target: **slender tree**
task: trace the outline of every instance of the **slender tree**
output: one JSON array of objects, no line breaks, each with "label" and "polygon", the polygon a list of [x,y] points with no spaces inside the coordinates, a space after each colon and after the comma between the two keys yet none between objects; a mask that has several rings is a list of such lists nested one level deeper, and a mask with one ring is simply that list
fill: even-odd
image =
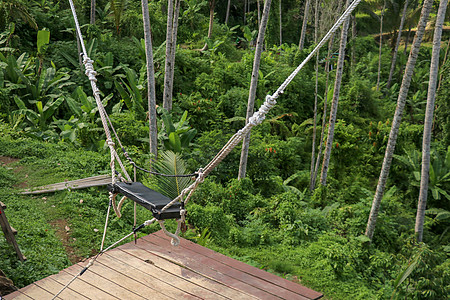
[{"label": "slender tree", "polygon": [[[263,49],[264,38],[268,20],[269,16],[271,0],[266,0],[264,5],[261,23],[259,30],[255,52],[251,81],[249,94],[247,111],[246,118],[246,123],[248,123],[249,119],[254,113],[254,105],[256,94],[258,79],[260,62],[261,56]],[[250,132],[243,138],[243,144],[241,154],[239,170],[238,179],[245,178],[247,165],[249,145],[250,141]]]},{"label": "slender tree", "polygon": [[[313,113],[314,117],[313,118],[313,126],[312,149],[311,161],[310,178],[310,190],[312,191],[314,188],[314,182],[315,184],[314,175],[315,154],[316,142],[317,121],[318,87],[318,78],[319,56],[319,51],[316,55],[315,74],[315,94],[314,109]],[[314,41],[317,45],[319,30],[318,32],[319,16],[319,6],[320,0],[315,0],[315,28]]]},{"label": "slender tree", "polygon": [[260,0],[257,0],[257,7],[258,13],[257,11],[258,17],[258,28],[259,28],[261,20],[260,5]]},{"label": "slender tree", "polygon": [[157,157],[157,134],[156,111],[156,101],[155,88],[154,65],[153,61],[152,40],[151,35],[149,13],[148,4],[148,0],[142,0],[143,23],[144,29],[144,34],[146,57],[147,78],[148,78],[147,86],[148,90],[148,107],[149,129],[149,139],[150,153]]},{"label": "slender tree", "polygon": [[91,0],[90,17],[90,25],[95,24],[95,14],[96,4],[96,0]]},{"label": "slender tree", "polygon": [[433,4],[433,0],[424,0],[421,15],[406,67],[403,78],[398,97],[396,110],[394,116],[387,146],[380,175],[368,221],[365,234],[371,241],[374,233],[380,205],[384,192],[387,181],[397,138],[403,112],[412,76],[422,40],[429,15]]},{"label": "slender tree", "polygon": [[172,107],[172,93],[169,93],[169,88],[171,84],[170,81],[170,72],[171,68],[172,60],[171,61],[172,56],[171,52],[173,48],[173,28],[174,6],[174,0],[168,0],[168,12],[167,19],[166,42],[166,51],[165,70],[164,83],[163,104],[163,108],[170,111]]},{"label": "slender tree", "polygon": [[433,46],[430,69],[430,74],[425,119],[422,150],[422,160],[421,179],[417,214],[416,216],[415,231],[417,242],[422,242],[423,236],[423,229],[427,199],[429,178],[430,158],[430,148],[433,117],[434,107],[439,66],[439,59],[442,30],[445,17],[445,13],[447,8],[448,0],[441,0],[438,11],[435,27],[433,42]]},{"label": "slender tree", "polygon": [[304,11],[303,20],[302,26],[300,39],[299,44],[299,50],[303,50],[304,46],[304,42],[306,33],[307,24],[309,9],[310,4],[310,0],[306,0],[305,5]]},{"label": "slender tree", "polygon": [[169,81],[168,79],[167,94],[171,96],[170,105],[170,110],[172,107],[172,102],[173,88],[174,76],[175,62],[176,54],[177,40],[178,24],[179,14],[181,3],[182,0],[175,0],[175,7],[173,19],[172,32],[172,39],[170,53],[169,76],[168,74]]},{"label": "slender tree", "polygon": [[376,89],[378,92],[379,88],[381,75],[381,66],[382,48],[383,30],[383,24],[384,12],[386,5],[386,1],[384,1],[383,7],[381,12],[380,23],[380,29],[379,46],[379,50],[378,67],[377,80]]},{"label": "slender tree", "polygon": [[[322,150],[324,138],[326,124],[327,110],[328,92],[330,67],[330,62],[332,54],[335,36],[333,33],[329,41],[328,45],[328,49],[327,56],[325,64],[325,69],[326,77],[324,95],[324,101],[322,121],[320,140],[315,166],[314,173],[313,181],[311,185],[312,185],[314,190],[316,185],[316,181],[320,164],[322,157]],[[338,1],[337,8],[336,10],[331,12],[335,15],[333,22],[336,22],[338,16],[341,12],[342,8],[342,1]]]},{"label": "slender tree", "polygon": [[396,61],[398,53],[398,49],[400,44],[402,32],[406,17],[407,13],[408,3],[409,5],[409,0],[405,0],[404,6],[400,23],[398,31],[398,34],[395,47],[393,52],[393,56],[392,58],[390,71],[388,79],[386,86],[389,89],[391,85],[393,75],[395,68]]},{"label": "slender tree", "polygon": [[[211,39],[212,35],[213,25],[214,18],[215,0],[210,0],[212,1],[209,1],[210,14],[209,23],[208,34],[207,38],[210,39]],[[202,51],[204,51],[208,49],[208,45],[206,42],[204,46],[201,50]]]},{"label": "slender tree", "polygon": [[282,2],[283,1],[279,0],[279,25],[280,41],[280,48],[282,44]]},{"label": "slender tree", "polygon": [[[338,103],[340,90],[342,79],[346,45],[347,43],[347,39],[349,23],[349,17],[344,22],[342,27],[340,44],[338,61],[337,63],[336,76],[333,95],[332,106],[331,106],[329,123],[327,139],[325,150],[325,154],[323,160],[321,174],[321,185],[326,185],[327,175],[329,166],[329,162],[331,154],[331,150],[334,136],[334,129],[336,120]],[[347,0],[346,7],[348,7],[350,3],[350,0]]]},{"label": "slender tree", "polygon": [[226,26],[228,23],[229,16],[230,10],[231,0],[228,0],[227,5],[226,13],[225,22]]}]

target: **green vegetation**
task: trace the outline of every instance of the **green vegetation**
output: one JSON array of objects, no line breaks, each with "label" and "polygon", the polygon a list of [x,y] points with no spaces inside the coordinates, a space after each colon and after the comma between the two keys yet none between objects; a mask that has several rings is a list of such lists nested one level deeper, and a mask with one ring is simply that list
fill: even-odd
[{"label": "green vegetation", "polygon": [[[422,46],[410,88],[389,179],[372,243],[364,234],[389,134],[406,58],[401,44],[392,86],[385,88],[390,66],[391,50],[389,43],[383,43],[381,62],[381,90],[376,92],[378,61],[378,40],[369,34],[377,33],[379,22],[363,10],[356,15],[359,38],[349,40],[348,53],[354,52],[355,62],[346,59],[327,183],[309,192],[315,81],[314,63],[310,62],[288,87],[264,122],[252,130],[246,178],[238,181],[240,146],[228,155],[197,190],[187,207],[189,229],[183,236],[222,253],[320,291],[331,299],[444,299],[450,296],[450,74],[450,59],[442,67],[432,145],[430,183],[423,243],[415,243],[414,226],[419,192],[422,136],[431,48]],[[98,252],[108,203],[107,190],[96,188],[32,196],[18,195],[18,189],[109,173],[109,156],[101,123],[88,80],[79,64],[73,25],[67,3],[50,0],[38,1],[21,0],[0,2],[0,157],[16,158],[16,162],[0,165],[0,201],[6,204],[9,222],[18,230],[17,241],[28,261],[20,263],[11,247],[0,236],[0,268],[21,288]],[[248,12],[245,25],[237,11],[231,13],[228,25],[224,24],[227,1],[217,1],[212,39],[207,39],[209,9],[207,1],[191,0],[182,2],[174,74],[173,109],[169,112],[162,109],[164,80],[166,1],[149,2],[153,38],[158,119],[159,158],[155,168],[164,171],[180,167],[190,173],[207,164],[234,133],[244,125],[254,53],[252,47],[257,21],[257,11]],[[147,88],[140,1],[97,1],[96,24],[82,26],[89,55],[93,60],[104,105],[127,151],[139,166],[148,166],[154,158],[148,153]],[[283,44],[279,47],[278,1],[274,1],[266,36],[266,48],[262,55],[256,99],[256,108],[279,86],[312,49],[313,32],[308,33],[305,50],[298,51],[299,22],[297,14],[302,1],[283,1]],[[133,203],[125,201],[122,218],[111,217],[106,244],[110,244],[131,231],[133,224]],[[320,50],[319,81],[319,116],[323,106],[326,76],[324,68],[327,49]],[[138,180],[172,195],[180,190],[168,190],[173,184],[138,174]],[[81,25],[89,23],[90,1],[76,1]],[[138,223],[150,219],[150,213],[138,207]],[[137,235],[141,236],[160,229],[153,224]],[[386,32],[395,30],[397,23],[392,19],[386,26]],[[22,13],[18,19],[11,5]],[[198,51],[207,42],[208,51]]]}]

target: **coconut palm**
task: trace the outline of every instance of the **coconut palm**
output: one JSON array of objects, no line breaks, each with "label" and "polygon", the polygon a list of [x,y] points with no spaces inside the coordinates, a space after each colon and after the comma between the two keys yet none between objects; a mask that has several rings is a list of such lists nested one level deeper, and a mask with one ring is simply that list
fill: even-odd
[{"label": "coconut palm", "polygon": [[143,23],[144,29],[145,50],[146,58],[147,77],[148,101],[149,134],[149,142],[150,152],[157,158],[157,135],[156,112],[156,106],[155,83],[154,69],[153,58],[152,41],[150,27],[150,23],[148,5],[148,0],[142,0]]},{"label": "coconut palm", "polygon": [[[334,136],[334,129],[336,120],[339,95],[342,79],[344,62],[346,43],[347,45],[347,39],[349,23],[349,17],[344,21],[342,29],[340,45],[336,72],[336,76],[334,88],[332,104],[330,114],[328,133],[324,156],[322,165],[321,176],[321,185],[326,185],[327,175],[331,153],[332,144]],[[346,6],[348,7],[350,3],[350,0],[347,0]]]},{"label": "coconut palm", "polygon": [[[250,88],[248,102],[246,118],[246,123],[248,123],[249,119],[254,113],[254,106],[258,79],[260,62],[262,52],[265,33],[269,16],[271,0],[266,0],[264,7],[263,12],[261,23],[259,30],[256,47]],[[243,145],[241,154],[238,179],[241,179],[245,177],[246,173],[248,154],[250,139],[250,132],[243,138]]]},{"label": "coconut palm", "polygon": [[433,0],[425,0],[423,4],[420,20],[417,29],[415,37],[407,63],[398,97],[396,110],[394,116],[391,129],[390,134],[380,175],[368,221],[365,234],[371,241],[374,233],[380,205],[384,192],[391,164],[402,116],[412,76],[425,30],[426,25],[432,6]]},{"label": "coconut palm", "polygon": [[443,24],[445,17],[445,12],[448,4],[448,0],[441,0],[438,10],[433,42],[433,46],[430,70],[430,75],[427,100],[426,113],[423,137],[422,156],[422,165],[420,189],[418,206],[415,227],[416,238],[418,242],[422,242],[423,234],[423,228],[428,191],[430,159],[430,150],[431,134],[435,99],[439,65],[439,59],[442,29]]}]

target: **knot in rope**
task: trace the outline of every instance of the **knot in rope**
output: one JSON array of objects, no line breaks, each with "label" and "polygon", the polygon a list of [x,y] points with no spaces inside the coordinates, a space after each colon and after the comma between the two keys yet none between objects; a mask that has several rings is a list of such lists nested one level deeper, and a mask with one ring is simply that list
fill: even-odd
[{"label": "knot in rope", "polygon": [[97,73],[94,69],[93,64],[94,61],[90,59],[87,55],[85,55],[83,61],[86,71],[85,70],[85,75],[88,76],[89,80],[92,81],[97,82],[97,80],[95,76],[97,75]]},{"label": "knot in rope", "polygon": [[256,126],[260,124],[264,121],[265,117],[265,114],[259,111],[255,113],[254,113],[252,117],[249,118],[249,122],[247,122],[253,126]]},{"label": "knot in rope", "polygon": [[200,182],[198,183],[203,183],[204,179],[204,172],[203,168],[201,168],[195,173],[197,174],[197,178],[196,181]]},{"label": "knot in rope", "polygon": [[110,146],[114,147],[115,145],[115,144],[111,139],[107,139],[106,142],[108,145],[109,146]]}]

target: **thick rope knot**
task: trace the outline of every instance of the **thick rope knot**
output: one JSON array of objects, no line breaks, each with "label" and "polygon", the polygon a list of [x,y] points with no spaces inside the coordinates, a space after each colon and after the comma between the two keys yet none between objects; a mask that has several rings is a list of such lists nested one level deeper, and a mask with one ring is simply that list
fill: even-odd
[{"label": "thick rope knot", "polygon": [[89,80],[96,82],[97,82],[97,80],[95,76],[97,75],[97,73],[94,69],[93,64],[94,61],[89,58],[90,57],[85,56],[83,60],[83,62],[85,66],[86,72],[85,70],[85,75],[88,76]]},{"label": "thick rope knot", "polygon": [[107,139],[106,142],[108,146],[114,147],[115,145],[115,144],[111,139]]},{"label": "thick rope knot", "polygon": [[198,177],[197,177],[196,181],[200,182],[198,183],[203,183],[204,179],[204,172],[203,168],[201,168],[196,172]]},{"label": "thick rope knot", "polygon": [[256,126],[260,124],[264,121],[265,117],[265,114],[263,112],[259,111],[255,113],[254,113],[252,117],[249,118],[249,122],[252,126]]}]

